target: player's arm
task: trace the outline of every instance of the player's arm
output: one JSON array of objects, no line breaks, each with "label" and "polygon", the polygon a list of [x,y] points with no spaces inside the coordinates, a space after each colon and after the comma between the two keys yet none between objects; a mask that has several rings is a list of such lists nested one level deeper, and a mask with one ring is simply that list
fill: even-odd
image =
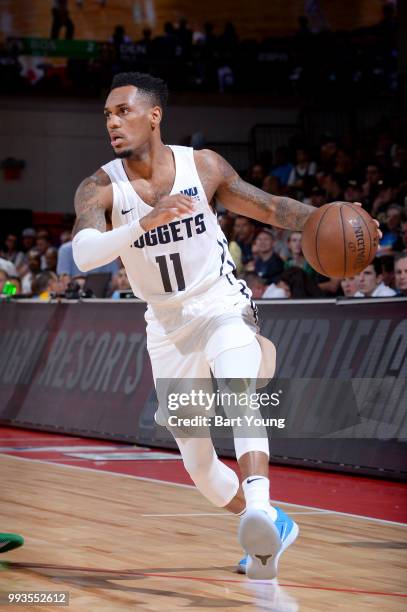
[{"label": "player's arm", "polygon": [[147,231],[193,211],[193,202],[190,198],[181,194],[161,198],[152,211],[140,219],[106,232],[106,216],[111,214],[113,201],[113,190],[109,177],[101,168],[95,174],[85,179],[79,186],[75,195],[75,210],[77,215],[73,233],[73,256],[76,264],[80,270],[85,272],[109,263],[119,257],[124,247],[131,244]]},{"label": "player's arm", "polygon": [[99,169],[96,173],[82,181],[75,194],[75,202],[76,219],[73,231],[73,255],[75,263],[81,271],[86,272],[114,261],[119,255],[125,245],[130,244],[140,236],[143,232],[138,221],[106,232],[106,217],[111,214],[113,199],[113,189],[109,177],[103,170]]},{"label": "player's arm", "polygon": [[212,151],[207,151],[213,155],[212,162],[218,183],[216,190],[216,196],[225,208],[237,214],[246,216],[268,224],[287,229],[301,231],[310,215],[315,212],[315,208],[288,197],[272,195],[242,180],[237,173],[226,160]]}]

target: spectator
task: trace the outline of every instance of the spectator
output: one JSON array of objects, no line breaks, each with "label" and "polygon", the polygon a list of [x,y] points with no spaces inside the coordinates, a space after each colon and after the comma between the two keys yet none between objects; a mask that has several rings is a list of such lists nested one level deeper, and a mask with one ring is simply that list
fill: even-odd
[{"label": "spectator", "polygon": [[52,298],[52,293],[58,293],[58,277],[54,272],[50,271],[43,271],[38,274],[33,280],[32,285],[32,292],[33,296],[43,301],[48,301]]},{"label": "spectator", "polygon": [[265,229],[260,231],[255,240],[257,252],[257,255],[254,261],[254,266],[255,272],[269,284],[277,281],[284,268],[284,262],[274,250],[274,239],[271,231]]},{"label": "spectator", "polygon": [[247,272],[243,277],[252,293],[254,299],[261,299],[264,293],[266,287],[263,279],[254,272]]},{"label": "spectator", "polygon": [[242,263],[245,264],[252,259],[252,244],[255,234],[255,225],[254,221],[243,216],[237,216],[235,220],[234,230],[235,234],[235,239],[241,250],[242,254]]},{"label": "spectator", "polygon": [[261,188],[268,193],[275,195],[278,195],[282,193],[282,190],[278,178],[272,175],[267,175],[265,177]]},{"label": "spectator", "polygon": [[296,164],[290,174],[288,181],[288,187],[297,199],[302,199],[307,195],[308,195],[312,187],[313,179],[316,173],[316,163],[309,160],[309,155],[307,150],[303,148],[299,148],[296,152]]},{"label": "spectator", "polygon": [[36,230],[32,228],[25,228],[22,233],[22,237],[21,241],[22,245],[23,259],[21,265],[18,270],[20,277],[24,276],[28,271],[28,252],[35,247],[36,239]]},{"label": "spectator", "polygon": [[288,181],[291,173],[293,169],[293,164],[289,162],[289,157],[288,148],[284,146],[276,148],[275,159],[276,164],[270,174],[275,177],[279,180],[279,184],[283,187],[287,186]]},{"label": "spectator", "polygon": [[388,287],[394,289],[394,255],[381,255],[380,260],[382,269],[383,283]]},{"label": "spectator", "polygon": [[58,255],[58,249],[54,247],[50,246],[52,247],[48,247],[45,253],[46,269],[47,271],[51,271],[56,272],[57,267]]},{"label": "spectator", "polygon": [[370,214],[380,220],[384,220],[387,209],[390,203],[393,199],[393,187],[389,183],[384,181],[380,179],[377,184],[375,188]]},{"label": "spectator", "polygon": [[219,224],[228,242],[228,248],[233,260],[236,267],[236,272],[238,275],[242,273],[244,269],[242,262],[242,252],[240,247],[237,242],[233,239],[234,233],[234,229],[235,219],[230,213],[226,213],[218,216]]},{"label": "spectator", "polygon": [[52,23],[50,37],[52,39],[58,39],[60,32],[61,28],[65,27],[65,39],[69,40],[73,39],[74,29],[74,25],[69,15],[68,6],[68,0],[53,0],[52,15]]},{"label": "spectator", "polygon": [[59,240],[60,245],[64,244],[67,242],[71,241],[72,238],[71,233],[70,231],[66,230],[61,233]]},{"label": "spectator", "polygon": [[41,269],[45,270],[47,265],[45,255],[47,249],[51,246],[50,241],[49,233],[45,230],[41,230],[37,233],[36,240],[36,249],[40,255],[41,259]]},{"label": "spectator", "polygon": [[2,294],[4,285],[8,281],[9,277],[9,276],[6,271],[0,268],[0,294]]},{"label": "spectator", "polygon": [[120,55],[120,46],[125,43],[131,43],[131,38],[126,34],[125,29],[123,25],[116,25],[113,34],[109,40],[113,45],[118,53]]},{"label": "spectator", "polygon": [[336,154],[334,168],[333,172],[336,176],[340,177],[342,181],[348,179],[352,172],[353,168],[353,161],[351,156],[343,149],[339,149]]},{"label": "spectator", "polygon": [[139,56],[140,55],[145,57],[143,59],[147,59],[151,51],[152,43],[152,32],[150,28],[146,28],[142,30],[143,37],[136,43]]},{"label": "spectator", "polygon": [[22,233],[22,243],[23,251],[27,253],[32,249],[34,248],[36,241],[37,233],[35,229],[31,228],[25,228]]},{"label": "spectator", "polygon": [[358,276],[359,290],[355,293],[354,297],[391,297],[397,294],[395,291],[383,283],[382,265],[379,257],[375,257],[372,263],[367,266]]},{"label": "spectator", "polygon": [[287,242],[290,254],[284,263],[284,270],[293,267],[298,267],[304,270],[309,275],[314,275],[314,270],[308,263],[305,259],[302,250],[301,242],[302,236],[301,232],[291,232],[288,238]]},{"label": "spectator", "polygon": [[290,231],[280,228],[274,227],[272,232],[274,239],[274,250],[285,262],[290,255],[290,251],[287,243],[290,235]]},{"label": "spectator", "polygon": [[327,203],[327,199],[325,190],[318,186],[314,186],[311,190],[309,201],[309,204],[317,208],[321,207],[322,206]]},{"label": "spectator", "polygon": [[111,296],[112,299],[120,299],[120,291],[131,290],[131,287],[127,275],[126,271],[124,267],[122,267],[113,275],[112,282],[112,286],[113,292]]},{"label": "spectator", "polygon": [[324,174],[330,173],[334,171],[336,156],[338,148],[337,141],[335,137],[330,134],[325,134],[320,149],[320,167]]},{"label": "spectator", "polygon": [[28,272],[23,276],[22,281],[22,294],[32,294],[32,283],[37,274],[39,274],[41,270],[41,256],[37,250],[32,249],[28,254]]},{"label": "spectator", "polygon": [[353,297],[354,297],[358,290],[359,289],[358,276],[352,276],[354,277],[343,278],[341,281],[341,286],[343,293],[344,296],[348,298]]},{"label": "spectator", "polygon": [[[285,270],[281,275],[277,283],[275,284],[278,289],[282,289],[285,293],[285,297],[294,299],[313,298],[323,297],[323,293],[318,287],[313,279],[300,268],[292,267],[292,268]],[[276,290],[270,286],[270,292],[268,287],[263,296],[264,298],[271,297],[278,297],[272,293]]]},{"label": "spectator", "polygon": [[276,283],[272,283],[266,287],[262,297],[264,299],[285,299],[290,297],[290,293],[288,285],[285,282],[280,280]]},{"label": "spectator", "polygon": [[17,271],[15,266],[12,262],[7,260],[2,257],[0,257],[0,270],[2,270],[6,272],[8,276],[17,276]]},{"label": "spectator", "polygon": [[327,200],[329,202],[340,201],[342,198],[342,189],[339,177],[331,173],[332,174],[327,174],[323,176],[322,182],[322,186],[325,191]]},{"label": "spectator", "polygon": [[399,251],[403,251],[407,249],[407,221],[404,221],[401,225],[400,238],[398,242],[395,246],[395,250]]},{"label": "spectator", "polygon": [[395,286],[398,294],[403,296],[407,296],[407,252],[404,252],[396,256],[394,265],[395,273]]},{"label": "spectator", "polygon": [[363,191],[363,201],[365,208],[369,211],[371,211],[373,206],[374,201],[379,192],[380,188],[379,181],[383,179],[379,166],[375,163],[371,163],[366,167],[365,182],[362,187]]},{"label": "spectator", "polygon": [[5,243],[5,248],[1,254],[1,257],[10,261],[15,265],[17,269],[23,264],[24,260],[24,254],[20,251],[17,250],[17,234],[10,233],[6,236]]},{"label": "spectator", "polygon": [[380,228],[382,229],[383,236],[380,241],[379,252],[380,254],[385,253],[392,252],[400,239],[401,221],[402,221],[403,211],[402,207],[396,204],[393,204],[388,207],[386,215],[386,224]]},{"label": "spectator", "polygon": [[249,170],[246,177],[246,181],[255,186],[259,188],[262,188],[265,176],[265,172],[264,168],[262,164],[257,163],[252,166]]},{"label": "spectator", "polygon": [[176,31],[176,35],[184,57],[188,58],[190,55],[192,47],[192,30],[188,28],[187,20],[183,18],[178,21],[180,22]]},{"label": "spectator", "polygon": [[344,195],[344,201],[349,202],[362,202],[363,194],[362,186],[355,180],[348,180],[345,188]]}]

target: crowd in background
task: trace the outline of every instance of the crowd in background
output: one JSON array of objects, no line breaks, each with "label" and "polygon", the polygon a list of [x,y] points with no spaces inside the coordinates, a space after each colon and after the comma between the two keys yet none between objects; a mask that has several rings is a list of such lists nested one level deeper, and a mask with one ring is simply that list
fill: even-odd
[{"label": "crowd in background", "polygon": [[[29,92],[44,95],[71,94],[77,96],[98,96],[110,86],[112,75],[118,72],[132,70],[150,73],[165,79],[171,91],[194,91],[261,93],[277,95],[299,95],[307,99],[319,100],[324,97],[347,100],[357,97],[367,98],[397,93],[397,22],[394,5],[390,3],[383,6],[383,18],[375,25],[351,31],[330,31],[326,26],[317,31],[312,30],[306,17],[299,17],[297,31],[293,36],[279,37],[268,37],[262,40],[240,38],[232,21],[221,30],[209,22],[193,29],[184,18],[175,24],[167,22],[161,35],[156,36],[147,28],[140,32],[140,38],[132,41],[122,24],[116,26],[109,41],[100,45],[96,57],[89,59],[69,58],[63,71],[53,65],[52,61],[43,61],[40,70],[24,70],[21,43],[16,39],[9,39],[0,51],[0,92]],[[74,25],[66,8],[54,8],[50,37],[55,38],[64,35],[69,39],[74,38]]]},{"label": "crowd in background", "polygon": [[301,233],[268,228],[243,217],[235,217],[226,211],[221,215],[220,222],[231,244],[231,250],[239,273],[246,279],[256,298],[277,297],[361,297],[365,296],[382,297],[407,293],[407,147],[407,123],[405,118],[394,118],[394,121],[383,121],[373,129],[365,139],[357,139],[348,133],[340,140],[329,134],[324,135],[318,148],[310,148],[302,137],[293,142],[291,148],[281,147],[277,149],[274,158],[267,151],[259,161],[250,168],[245,178],[249,182],[275,195],[286,195],[309,204],[317,208],[327,203],[337,201],[360,202],[371,215],[378,220],[383,234],[375,260],[357,278],[342,280],[323,277],[312,269],[301,253]]},{"label": "crowd in background", "polygon": [[[376,259],[355,278],[341,279],[327,278],[317,273],[304,258],[301,248],[301,234],[265,226],[245,217],[235,215],[227,211],[218,203],[219,222],[227,238],[238,276],[245,279],[256,299],[269,298],[368,297],[390,297],[396,295],[407,295],[407,138],[407,121],[401,117],[388,122],[383,122],[370,132],[366,142],[347,135],[340,140],[329,134],[325,134],[318,148],[310,148],[304,138],[293,140],[291,148],[279,147],[274,156],[268,151],[249,169],[244,177],[250,183],[274,195],[285,195],[307,203],[317,208],[328,202],[340,201],[359,202],[379,222],[382,234]],[[47,300],[51,294],[73,296],[92,295],[90,279],[79,271],[73,260],[71,236],[70,232],[62,232],[57,244],[52,244],[47,231],[26,228],[20,236],[9,233],[0,249],[0,292],[14,283],[18,294],[39,296]],[[105,297],[119,297],[120,291],[130,290],[126,274],[119,261],[93,271],[93,275],[107,275],[109,281],[102,291]]]}]

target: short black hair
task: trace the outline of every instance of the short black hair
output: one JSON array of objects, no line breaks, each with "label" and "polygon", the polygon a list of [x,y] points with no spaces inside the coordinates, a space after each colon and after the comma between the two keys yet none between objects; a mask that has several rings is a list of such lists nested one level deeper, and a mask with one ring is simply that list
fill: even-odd
[{"label": "short black hair", "polygon": [[168,98],[168,89],[166,84],[162,79],[146,73],[134,72],[122,72],[115,75],[112,82],[110,91],[116,88],[131,85],[137,87],[141,93],[150,97],[154,104],[163,108],[166,106]]},{"label": "short black hair", "polygon": [[376,276],[382,274],[382,265],[381,258],[377,256],[370,262],[372,266],[373,265]]}]

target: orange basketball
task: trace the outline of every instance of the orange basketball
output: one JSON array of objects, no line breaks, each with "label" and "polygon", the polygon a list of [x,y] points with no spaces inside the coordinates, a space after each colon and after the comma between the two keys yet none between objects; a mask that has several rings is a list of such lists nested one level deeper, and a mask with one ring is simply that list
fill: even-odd
[{"label": "orange basketball", "polygon": [[323,206],[311,215],[305,225],[302,236],[302,247],[305,258],[314,269],[325,276],[339,278],[349,277],[358,274],[374,259],[378,246],[378,240],[377,227],[370,215],[358,205],[345,202],[335,202]]}]

